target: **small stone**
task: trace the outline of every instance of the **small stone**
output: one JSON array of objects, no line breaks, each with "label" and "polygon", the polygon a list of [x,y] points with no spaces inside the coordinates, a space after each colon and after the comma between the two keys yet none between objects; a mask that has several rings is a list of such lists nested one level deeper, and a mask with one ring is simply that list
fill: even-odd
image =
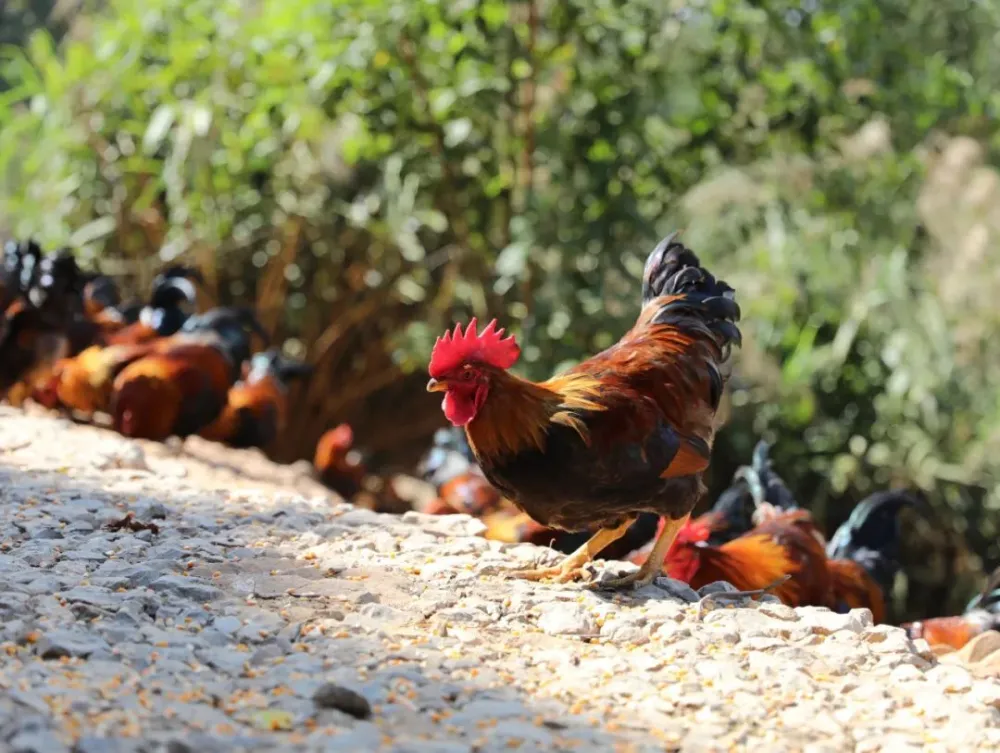
[{"label": "small stone", "polygon": [[224,634],[229,635],[233,634],[242,627],[242,622],[239,618],[232,616],[226,616],[215,619],[212,625],[214,628]]},{"label": "small stone", "polygon": [[487,526],[478,519],[464,514],[440,515],[431,515],[408,510],[402,517],[402,522],[416,524],[425,530],[439,535],[452,536],[480,536],[487,531]]},{"label": "small stone", "polygon": [[371,706],[365,698],[356,692],[340,685],[332,683],[326,683],[316,690],[312,697],[314,702],[318,707],[326,709],[336,709],[357,719],[364,720],[370,718],[372,714]]},{"label": "small stone", "polygon": [[110,647],[103,639],[86,633],[63,629],[56,629],[44,633],[38,641],[35,648],[38,655],[44,659],[56,659],[64,657],[71,657],[86,658],[97,651],[108,651]]},{"label": "small stone", "polygon": [[757,610],[761,613],[776,619],[792,622],[799,620],[800,615],[795,609],[784,604],[779,601],[778,603],[761,603]]},{"label": "small stone", "polygon": [[171,575],[165,575],[151,583],[149,587],[154,591],[171,593],[200,602],[212,601],[222,596],[222,591],[212,585],[206,580],[200,578]]},{"label": "small stone", "polygon": [[731,584],[725,581],[715,581],[704,586],[698,589],[697,592],[699,596],[704,597],[712,594],[723,593],[734,593],[740,590]]},{"label": "small stone", "polygon": [[871,625],[870,610],[852,610],[847,614],[839,614],[822,607],[800,607],[798,611],[801,621],[809,626],[814,634],[829,635],[841,630],[847,630],[853,633],[860,633],[866,626],[864,617],[861,613],[868,612],[868,625]]},{"label": "small stone", "polygon": [[37,729],[18,733],[9,742],[11,753],[69,753],[69,748],[58,739],[53,731],[45,729]]},{"label": "small stone", "polygon": [[666,577],[659,577],[653,582],[657,589],[664,591],[672,597],[687,603],[696,603],[700,598],[697,592],[684,582]]},{"label": "small stone", "polygon": [[975,637],[960,650],[957,653],[961,660],[968,664],[979,662],[1000,649],[1000,632],[993,630],[989,630]]},{"label": "small stone", "polygon": [[1000,683],[980,680],[974,684],[969,694],[969,700],[976,704],[990,707],[996,709],[1000,709]]},{"label": "small stone", "polygon": [[925,676],[927,681],[941,690],[950,693],[966,693],[972,688],[972,679],[968,671],[961,667],[948,665],[939,665],[927,671]]},{"label": "small stone", "polygon": [[145,499],[138,502],[135,506],[136,517],[142,521],[146,521],[154,519],[166,519],[168,514],[167,508],[163,504],[156,500],[150,499]]},{"label": "small stone", "polygon": [[549,603],[543,605],[537,624],[542,631],[551,635],[574,635],[587,636],[596,634],[595,625],[588,612],[581,605],[573,603]]},{"label": "small stone", "polygon": [[600,637],[616,644],[635,645],[642,645],[649,641],[649,627],[638,624],[635,620],[623,619],[609,619],[600,629]]},{"label": "small stone", "polygon": [[136,745],[125,740],[116,738],[100,737],[85,735],[78,740],[72,749],[72,753],[132,753],[137,750]]},{"label": "small stone", "polygon": [[893,682],[908,682],[921,680],[925,680],[925,674],[912,664],[902,664],[895,667],[891,672],[889,676]]}]

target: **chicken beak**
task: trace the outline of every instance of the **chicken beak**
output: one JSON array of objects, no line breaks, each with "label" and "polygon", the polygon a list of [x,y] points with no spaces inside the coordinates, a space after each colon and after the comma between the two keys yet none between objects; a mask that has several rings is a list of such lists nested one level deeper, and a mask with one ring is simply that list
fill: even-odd
[{"label": "chicken beak", "polygon": [[437,379],[431,378],[427,384],[426,388],[428,392],[441,392],[447,390],[447,384],[442,381],[438,381]]}]

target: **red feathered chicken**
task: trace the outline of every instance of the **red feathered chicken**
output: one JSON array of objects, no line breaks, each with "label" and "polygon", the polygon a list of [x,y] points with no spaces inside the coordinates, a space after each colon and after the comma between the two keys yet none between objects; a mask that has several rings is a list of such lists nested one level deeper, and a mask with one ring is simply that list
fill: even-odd
[{"label": "red feathered chicken", "polygon": [[[808,511],[795,508],[782,510],[769,503],[757,500],[760,523],[749,531],[720,545],[709,544],[717,518],[705,515],[683,527],[667,557],[665,567],[667,574],[699,588],[716,581],[727,581],[743,592],[761,589],[786,575],[790,578],[773,592],[789,606],[824,606],[841,613],[853,608],[869,608],[876,623],[885,622],[886,607],[880,575],[890,582],[898,568],[893,558],[898,539],[897,512],[912,499],[904,492],[884,492],[872,496],[861,503],[849,521],[835,533],[829,548]],[[632,558],[637,562],[643,555],[640,551]]]},{"label": "red feathered chicken", "polygon": [[346,500],[350,500],[361,491],[364,479],[367,475],[367,470],[358,451],[354,449],[354,435],[351,426],[345,423],[325,432],[318,442],[315,450],[313,464],[322,483],[334,490]]},{"label": "red feathered chicken", "polygon": [[284,358],[277,349],[270,349],[256,354],[244,368],[243,379],[231,387],[228,393],[226,405],[220,415],[198,434],[204,438],[238,448],[267,447],[285,428],[288,410],[288,393],[290,381],[306,378],[313,368],[303,363]]},{"label": "red feathered chicken", "polygon": [[530,382],[508,373],[521,352],[513,336],[505,338],[493,321],[479,334],[474,319],[463,333],[461,325],[437,340],[430,359],[428,391],[444,392],[443,411],[452,424],[465,427],[469,443],[487,478],[500,492],[542,525],[573,531],[600,529],[556,568],[519,572],[521,578],[570,580],[583,575],[582,565],[624,534],[637,515],[646,511],[663,516],[665,524],[648,559],[638,571],[603,584],[608,587],[648,584],[659,574],[665,554],[703,492],[702,475],[709,463],[715,428],[715,416],[728,375],[729,347],[740,342],[739,313],[732,288],[703,269],[696,255],[669,236],[656,247],[646,262],[642,285],[643,306],[636,324],[616,345],[543,383]]}]

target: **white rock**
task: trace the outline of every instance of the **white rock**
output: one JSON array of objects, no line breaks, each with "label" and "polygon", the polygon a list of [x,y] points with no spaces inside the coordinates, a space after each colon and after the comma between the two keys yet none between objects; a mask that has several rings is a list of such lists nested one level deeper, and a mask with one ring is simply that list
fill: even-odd
[{"label": "white rock", "polygon": [[927,681],[941,690],[952,693],[966,693],[972,688],[972,679],[970,673],[960,666],[940,665],[929,670],[926,674]]},{"label": "white rock", "polygon": [[846,630],[859,634],[866,626],[871,624],[871,614],[869,610],[852,610],[847,614],[839,614],[822,607],[801,607],[798,611],[802,622],[810,627],[814,633],[821,635],[829,635],[841,630]]},{"label": "white rock", "polygon": [[596,634],[596,628],[590,615],[581,605],[573,603],[551,603],[542,605],[537,624],[542,631],[551,635],[569,635],[590,636]]},{"label": "white rock", "polygon": [[761,603],[758,609],[761,614],[781,620],[792,622],[799,620],[800,616],[798,612],[793,608],[779,602],[780,603]]}]

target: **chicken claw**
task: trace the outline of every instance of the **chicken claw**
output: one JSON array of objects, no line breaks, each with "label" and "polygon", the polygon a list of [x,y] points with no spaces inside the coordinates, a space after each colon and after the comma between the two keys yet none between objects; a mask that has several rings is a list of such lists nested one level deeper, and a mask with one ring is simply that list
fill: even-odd
[{"label": "chicken claw", "polygon": [[605,548],[623,535],[634,520],[630,517],[615,528],[603,528],[597,531],[588,541],[575,551],[567,556],[559,565],[545,568],[511,571],[510,576],[516,578],[537,581],[548,579],[552,579],[560,583],[581,579],[590,574],[582,568]]},{"label": "chicken claw", "polygon": [[509,575],[513,578],[536,581],[550,580],[557,583],[564,583],[584,579],[590,575],[583,567],[567,559],[561,565],[544,568],[537,568],[511,571]]},{"label": "chicken claw", "polygon": [[620,577],[596,583],[592,587],[598,590],[610,590],[628,587],[640,588],[650,584],[661,574],[664,561],[679,531],[687,522],[689,518],[689,514],[679,519],[666,518],[664,526],[646,560],[637,571]]}]

